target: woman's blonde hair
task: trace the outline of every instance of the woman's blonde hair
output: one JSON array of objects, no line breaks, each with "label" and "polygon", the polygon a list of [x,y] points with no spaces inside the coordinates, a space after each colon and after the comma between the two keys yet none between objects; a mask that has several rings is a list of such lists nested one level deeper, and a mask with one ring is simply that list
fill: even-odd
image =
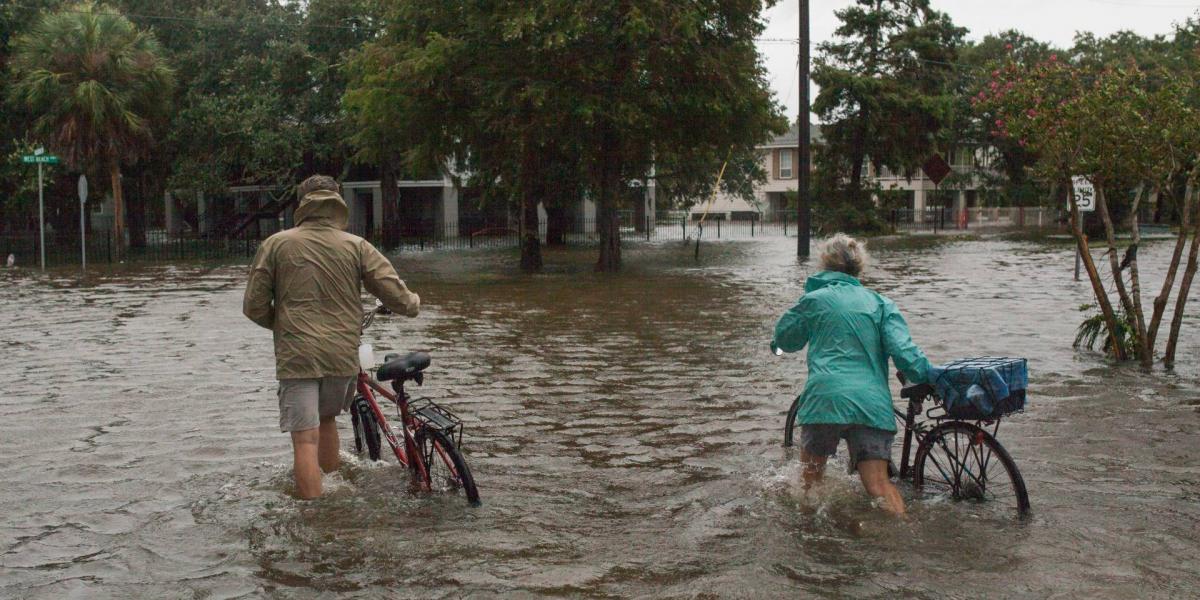
[{"label": "woman's blonde hair", "polygon": [[868,264],[869,258],[865,242],[859,241],[843,233],[837,233],[820,242],[818,246],[818,255],[822,270],[841,272],[856,277],[860,275]]}]

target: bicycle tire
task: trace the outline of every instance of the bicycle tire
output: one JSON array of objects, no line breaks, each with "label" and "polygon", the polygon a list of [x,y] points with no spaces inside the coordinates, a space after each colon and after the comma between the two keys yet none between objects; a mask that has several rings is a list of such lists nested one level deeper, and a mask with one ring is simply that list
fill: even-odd
[{"label": "bicycle tire", "polygon": [[794,434],[797,414],[800,404],[801,397],[797,396],[790,408],[787,415],[784,432],[784,447],[792,447],[794,444]]},{"label": "bicycle tire", "polygon": [[351,417],[354,433],[356,451],[361,457],[364,447],[368,450],[368,457],[373,461],[380,460],[382,443],[380,429],[374,414],[367,400],[361,396],[354,399],[351,408]]},{"label": "bicycle tire", "polygon": [[[962,421],[948,421],[935,427],[920,441],[913,466],[913,485],[919,492],[948,493],[953,500],[973,500],[981,504],[988,501],[997,502],[1002,514],[1015,512],[1018,517],[1025,517],[1030,511],[1030,504],[1024,480],[1011,456],[995,437],[977,425]],[[989,468],[998,463],[1006,477],[994,478]]]},{"label": "bicycle tire", "polygon": [[443,485],[451,491],[462,490],[469,503],[474,506],[480,505],[480,499],[476,483],[463,455],[450,438],[441,431],[428,428],[421,428],[416,432],[415,441],[425,463],[429,483],[431,491],[443,491]]}]

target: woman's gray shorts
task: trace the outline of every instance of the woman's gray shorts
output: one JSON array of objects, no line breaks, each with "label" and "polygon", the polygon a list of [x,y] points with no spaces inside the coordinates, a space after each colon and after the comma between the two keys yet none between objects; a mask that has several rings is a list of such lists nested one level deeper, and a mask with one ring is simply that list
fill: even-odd
[{"label": "woman's gray shorts", "polygon": [[840,439],[846,439],[849,450],[848,472],[853,473],[856,469],[858,462],[864,460],[891,460],[891,450],[895,433],[863,425],[823,424],[801,425],[801,448],[810,454],[826,457],[834,456]]},{"label": "woman's gray shorts", "polygon": [[349,407],[352,397],[352,384],[356,380],[355,376],[341,377],[340,376],[306,379],[280,379],[278,392],[280,413],[280,428],[282,432],[297,432],[319,427],[320,418],[336,416]]}]

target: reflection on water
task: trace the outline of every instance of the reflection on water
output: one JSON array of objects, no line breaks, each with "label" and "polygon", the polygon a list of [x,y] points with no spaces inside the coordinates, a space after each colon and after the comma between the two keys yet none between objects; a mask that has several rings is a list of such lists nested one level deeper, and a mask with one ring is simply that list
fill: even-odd
[{"label": "reflection on water", "polygon": [[[1183,335],[1179,373],[1148,375],[1069,348],[1089,287],[1071,280],[1071,248],[991,240],[948,243],[922,249],[879,248],[866,282],[898,301],[923,349],[936,361],[976,354],[1026,356],[1035,382],[1029,409],[1001,427],[1000,436],[1023,470],[1036,514],[1026,523],[980,521],[951,501],[911,497],[912,519],[900,524],[877,511],[835,461],[822,488],[804,494],[796,456],[780,447],[783,415],[802,382],[802,356],[773,357],[766,346],[775,317],[799,296],[808,267],[794,260],[794,239],[705,245],[699,263],[679,244],[630,248],[622,275],[593,274],[590,251],[551,251],[545,275],[520,276],[511,255],[490,251],[402,256],[399,269],[426,303],[419,319],[381,319],[367,336],[379,354],[420,348],[434,355],[423,390],[466,420],[467,449],[485,504],[474,510],[460,500],[407,494],[400,468],[353,458],[327,480],[328,496],[305,504],[291,499],[288,440],[277,433],[270,338],[239,315],[244,267],[148,267],[100,277],[83,286],[68,278],[1,271],[0,453],[9,460],[0,496],[0,597],[458,597],[465,594],[680,597],[979,597],[1191,597],[1200,592],[1196,523],[1200,518],[1200,398],[1196,299]],[[1162,262],[1167,246],[1144,248],[1146,265]]]}]

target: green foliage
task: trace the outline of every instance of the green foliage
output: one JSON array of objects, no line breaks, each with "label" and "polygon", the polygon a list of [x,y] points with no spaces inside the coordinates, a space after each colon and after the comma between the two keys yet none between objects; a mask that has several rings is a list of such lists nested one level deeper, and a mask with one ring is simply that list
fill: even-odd
[{"label": "green foliage", "polygon": [[[1195,95],[1194,75],[1161,70],[1149,74],[1132,64],[1116,67],[1084,65],[1073,65],[1053,55],[1046,61],[1029,66],[1010,61],[996,67],[991,80],[974,100],[984,114],[995,116],[991,132],[1029,148],[1038,158],[1035,168],[1044,179],[1057,182],[1073,175],[1086,175],[1097,184],[1117,190],[1130,189],[1141,181],[1164,183],[1200,150],[1200,113],[1188,100]],[[1118,205],[1123,196],[1113,195]]]},{"label": "green foliage", "polygon": [[[180,91],[170,128],[168,171],[170,188],[220,193],[231,185],[274,184],[293,181],[305,170],[339,171],[344,150],[337,132],[340,90],[329,65],[338,60],[338,46],[329,44],[328,37],[310,36],[321,43],[320,49],[305,32],[309,16],[296,5],[269,0],[212,0],[163,4],[146,0],[125,0],[130,11],[167,17],[153,22],[160,31],[170,57],[180,72]],[[311,2],[310,15],[324,10],[328,2]],[[346,35],[348,44],[363,38],[352,31],[336,30]]]},{"label": "green foliage", "polygon": [[972,148],[981,156],[974,168],[964,172],[956,172],[943,185],[950,188],[959,187],[958,178],[969,182],[982,192],[980,202],[987,205],[1033,206],[1051,202],[1049,186],[1045,182],[1029,176],[1037,158],[1028,147],[1009,137],[996,134],[993,124],[997,117],[971,101],[973,96],[990,81],[989,73],[999,61],[1010,60],[1022,65],[1033,65],[1061,52],[1018,31],[1012,30],[985,36],[981,41],[964,46],[957,61],[963,66],[955,85],[956,108],[954,122],[939,135],[941,143],[951,151],[962,146]]},{"label": "green foliage", "polygon": [[947,15],[931,9],[928,0],[858,0],[836,13],[841,23],[835,32],[836,40],[820,45],[812,80],[821,87],[812,109],[828,124],[823,128],[830,156],[827,165],[836,163],[847,176],[851,193],[860,193],[863,167],[867,157],[877,167],[885,166],[895,172],[914,173],[933,152],[938,131],[954,118],[953,66],[967,30],[955,26]]},{"label": "green foliage", "polygon": [[[1097,312],[1088,316],[1077,328],[1077,334],[1073,344],[1076,349],[1082,347],[1092,350],[1096,349],[1096,342],[1101,340],[1101,345],[1106,355],[1112,357],[1117,355],[1116,350],[1117,346],[1122,349],[1121,356],[1132,356],[1136,351],[1136,328],[1129,315],[1119,310],[1117,314],[1117,328],[1115,337],[1108,331],[1103,314]],[[1084,304],[1079,310],[1086,313],[1096,308],[1094,304]]]},{"label": "green foliage", "polygon": [[[580,173],[579,183],[597,202],[603,219],[625,201],[630,184],[654,177],[663,195],[689,198],[707,194],[726,160],[725,189],[748,195],[754,177],[762,178],[755,147],[785,126],[770,92],[753,40],[763,29],[760,0],[718,0],[695,6],[662,0],[544,0],[451,4],[401,0],[390,5],[385,36],[354,54],[347,71],[351,84],[345,99],[359,158],[373,163],[401,159],[411,167],[429,168],[451,162],[488,196],[515,200],[544,190],[552,174]],[[601,223],[601,236],[618,240]]]},{"label": "green foliage", "polygon": [[32,133],[60,155],[70,165],[130,163],[146,153],[153,142],[153,126],[165,118],[174,79],[172,72],[161,59],[162,50],[155,37],[106,7],[83,3],[45,17],[29,32],[17,39],[12,60],[13,82],[9,94],[12,101],[34,114]]}]

